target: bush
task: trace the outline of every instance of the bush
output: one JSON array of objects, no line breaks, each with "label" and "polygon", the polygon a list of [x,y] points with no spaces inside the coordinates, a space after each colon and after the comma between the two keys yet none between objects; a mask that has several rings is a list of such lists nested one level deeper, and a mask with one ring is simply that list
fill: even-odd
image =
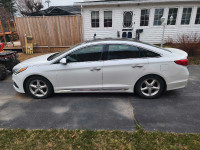
[{"label": "bush", "polygon": [[166,43],[166,45],[171,47],[180,49],[185,51],[190,55],[188,56],[193,56],[197,55],[200,51],[200,35],[196,34],[198,33],[192,34],[193,33],[189,34],[185,34],[177,35],[177,38],[173,38],[169,37]]}]

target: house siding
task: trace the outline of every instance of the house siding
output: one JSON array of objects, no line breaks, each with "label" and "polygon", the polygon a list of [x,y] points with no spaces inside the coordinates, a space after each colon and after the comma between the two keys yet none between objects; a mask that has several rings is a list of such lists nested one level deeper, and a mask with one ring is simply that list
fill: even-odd
[{"label": "house siding", "polygon": [[[117,32],[120,31],[120,36],[122,36],[123,20],[123,12],[126,11],[133,11],[133,38],[137,37],[136,36],[136,30],[139,29],[144,29],[143,33],[140,34],[140,40],[146,42],[154,44],[160,44],[161,42],[163,26],[155,26],[153,25],[154,17],[154,12],[156,8],[164,8],[164,15],[166,19],[165,22],[167,22],[169,8],[178,8],[178,13],[176,23],[176,25],[167,25],[165,29],[165,34],[164,38],[166,42],[169,37],[175,38],[178,34],[198,33],[196,34],[200,35],[200,25],[196,25],[195,22],[196,15],[197,11],[197,8],[200,7],[200,3],[192,2],[188,3],[182,3],[184,4],[176,3],[149,4],[145,4],[135,5],[136,4],[129,5],[125,5],[121,6],[113,5],[107,6],[109,5],[101,6],[84,6],[82,12],[83,20],[83,24],[84,40],[89,40],[93,39],[95,33],[97,35],[96,38],[117,38]],[[192,7],[192,12],[191,16],[190,23],[189,25],[181,25],[182,12],[184,7]],[[140,26],[140,23],[141,9],[150,9],[150,11],[149,26]],[[98,28],[92,28],[91,25],[91,11],[99,11],[100,13],[100,27]],[[113,17],[113,26],[110,28],[104,28],[104,11],[108,11],[106,10],[112,11]]]}]

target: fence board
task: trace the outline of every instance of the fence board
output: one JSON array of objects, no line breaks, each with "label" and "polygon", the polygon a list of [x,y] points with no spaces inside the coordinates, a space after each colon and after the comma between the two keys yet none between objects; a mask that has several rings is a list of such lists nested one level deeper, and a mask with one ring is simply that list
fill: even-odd
[{"label": "fence board", "polygon": [[15,19],[17,30],[18,31],[20,40],[23,48],[25,47],[25,39],[24,35],[31,36],[33,36],[33,42],[38,44],[38,46],[34,48],[37,52],[43,51],[47,52],[54,51],[58,49],[64,49],[65,47],[68,48],[73,45],[76,44],[81,43],[83,39],[82,28],[82,20],[81,16],[43,16],[41,17],[16,17]]}]

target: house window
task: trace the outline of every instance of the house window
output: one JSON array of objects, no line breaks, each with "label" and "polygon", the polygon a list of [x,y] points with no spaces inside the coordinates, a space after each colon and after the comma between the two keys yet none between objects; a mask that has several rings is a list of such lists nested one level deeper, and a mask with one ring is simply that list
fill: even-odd
[{"label": "house window", "polygon": [[195,19],[195,24],[200,24],[200,6],[197,10],[196,21]]},{"label": "house window", "polygon": [[112,11],[104,11],[104,27],[112,27]]},{"label": "house window", "polygon": [[181,21],[181,25],[186,25],[190,24],[190,20],[191,16],[192,8],[183,8],[183,12]]},{"label": "house window", "polygon": [[154,20],[154,24],[155,26],[160,25],[162,24],[161,19],[163,15],[164,11],[164,9],[162,8],[160,9],[155,9]]},{"label": "house window", "polygon": [[126,27],[132,27],[132,22],[133,12],[129,11],[128,12],[124,12],[124,21],[123,26]]},{"label": "house window", "polygon": [[149,18],[150,10],[148,9],[144,9],[142,10],[141,11],[141,15],[140,26],[148,26],[149,22]]},{"label": "house window", "polygon": [[[175,25],[176,24],[176,20],[178,11],[178,8],[169,8],[169,12],[168,16],[167,25]],[[170,21],[170,17],[173,16],[173,19],[171,23]]]},{"label": "house window", "polygon": [[95,28],[99,27],[99,11],[92,11],[91,14],[91,25],[94,29]]}]

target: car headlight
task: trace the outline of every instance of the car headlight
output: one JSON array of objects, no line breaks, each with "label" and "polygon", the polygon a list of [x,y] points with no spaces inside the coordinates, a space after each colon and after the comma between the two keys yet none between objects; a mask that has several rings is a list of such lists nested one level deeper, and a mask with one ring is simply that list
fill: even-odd
[{"label": "car headlight", "polygon": [[19,69],[15,69],[14,68],[13,73],[16,75],[26,70],[28,67],[24,67]]}]

